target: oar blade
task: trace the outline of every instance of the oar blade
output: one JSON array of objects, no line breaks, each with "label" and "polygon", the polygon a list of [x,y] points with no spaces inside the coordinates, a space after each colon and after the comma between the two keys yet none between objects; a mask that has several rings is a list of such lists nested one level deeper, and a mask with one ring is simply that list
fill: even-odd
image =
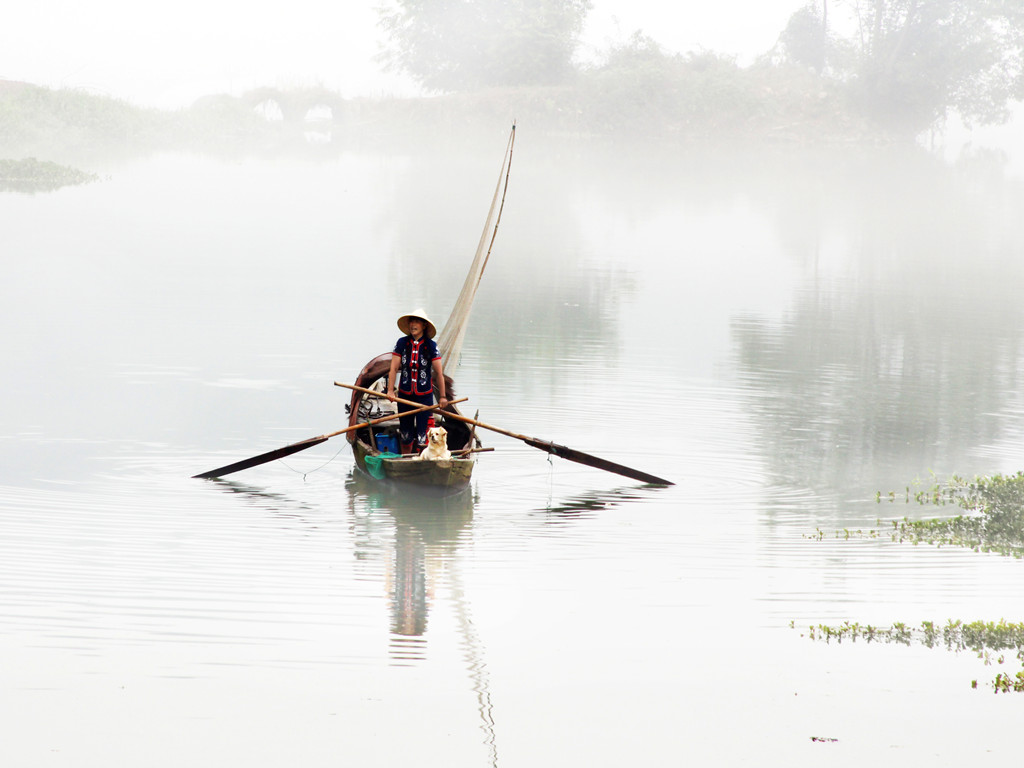
[{"label": "oar blade", "polygon": [[675,485],[671,481],[598,457],[558,444],[533,438],[524,438],[524,442],[531,446],[568,460],[644,482],[659,485]]},{"label": "oar blade", "polygon": [[301,451],[327,441],[328,436],[319,436],[296,443],[247,459],[193,476],[194,479],[209,479],[216,478],[276,460]]}]

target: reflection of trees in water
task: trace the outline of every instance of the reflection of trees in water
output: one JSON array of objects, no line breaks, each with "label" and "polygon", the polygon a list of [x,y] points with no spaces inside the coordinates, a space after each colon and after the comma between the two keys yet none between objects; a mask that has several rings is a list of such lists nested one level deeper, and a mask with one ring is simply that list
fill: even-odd
[{"label": "reflection of trees in water", "polygon": [[740,376],[762,396],[753,398],[755,419],[760,423],[764,450],[781,482],[812,486],[851,487],[887,467],[890,480],[899,484],[919,475],[923,467],[964,472],[971,449],[995,441],[1000,433],[999,414],[1017,383],[1020,339],[1017,326],[995,333],[991,327],[950,323],[941,316],[949,306],[933,307],[932,316],[948,322],[910,322],[906,325],[876,316],[877,304],[867,296],[853,306],[799,304],[785,322],[776,326],[754,320],[737,320],[733,329],[740,346]]},{"label": "reflection of trees in water", "polygon": [[971,452],[997,441],[1006,432],[1007,409],[1020,381],[1024,312],[1017,288],[1022,277],[1020,258],[1006,258],[1020,249],[1019,223],[1007,214],[1005,184],[990,195],[929,164],[920,168],[901,167],[907,175],[864,172],[840,190],[811,185],[777,203],[787,254],[802,264],[809,273],[791,308],[780,321],[741,316],[732,323],[738,350],[739,376],[755,395],[749,400],[770,462],[780,483],[838,490],[849,487],[862,496],[880,489],[873,484],[887,480],[899,487],[930,469],[943,473],[986,471],[971,461]]}]

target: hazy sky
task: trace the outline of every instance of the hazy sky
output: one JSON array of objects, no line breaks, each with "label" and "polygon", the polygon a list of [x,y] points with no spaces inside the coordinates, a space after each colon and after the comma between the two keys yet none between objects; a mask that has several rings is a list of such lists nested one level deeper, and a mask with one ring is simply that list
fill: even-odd
[{"label": "hazy sky", "polygon": [[[240,92],[257,85],[323,85],[349,96],[410,92],[410,85],[400,78],[382,75],[372,58],[378,49],[377,0],[296,0],[275,6],[231,0],[182,0],[160,5],[129,0],[37,0],[7,5],[0,31],[0,78],[23,80],[53,87],[79,87],[149,105],[165,107],[185,106],[198,96],[213,92]],[[807,0],[594,0],[583,52],[594,52],[640,28],[670,50],[686,51],[701,48],[750,56],[770,48],[791,14]]]}]

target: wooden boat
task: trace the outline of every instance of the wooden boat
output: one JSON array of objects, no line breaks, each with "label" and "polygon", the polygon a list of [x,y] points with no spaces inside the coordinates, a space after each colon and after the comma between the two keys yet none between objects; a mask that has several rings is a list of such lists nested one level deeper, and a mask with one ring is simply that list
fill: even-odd
[{"label": "wooden boat", "polygon": [[[352,447],[356,467],[371,478],[433,489],[440,492],[458,492],[468,487],[475,462],[468,451],[480,447],[474,433],[465,423],[444,417],[445,412],[459,414],[456,406],[451,404],[443,411],[436,411],[435,422],[447,430],[448,446],[454,457],[447,460],[423,460],[398,455],[398,420],[360,428],[345,433]],[[349,407],[349,426],[353,427],[384,416],[394,407],[388,400],[353,391]],[[355,386],[383,390],[386,386],[392,355],[388,352],[371,360],[356,377]],[[445,375],[447,391],[450,398],[455,399],[452,378]]]}]

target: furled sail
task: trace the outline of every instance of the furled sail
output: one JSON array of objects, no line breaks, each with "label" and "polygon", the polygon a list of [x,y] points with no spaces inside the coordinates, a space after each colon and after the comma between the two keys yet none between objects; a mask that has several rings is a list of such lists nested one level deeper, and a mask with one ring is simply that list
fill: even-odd
[{"label": "furled sail", "polygon": [[475,256],[460,293],[447,320],[436,339],[441,351],[443,368],[446,372],[453,373],[459,362],[462,346],[475,296],[492,250],[501,216],[510,168],[515,135],[515,125],[513,124],[494,195]]}]

